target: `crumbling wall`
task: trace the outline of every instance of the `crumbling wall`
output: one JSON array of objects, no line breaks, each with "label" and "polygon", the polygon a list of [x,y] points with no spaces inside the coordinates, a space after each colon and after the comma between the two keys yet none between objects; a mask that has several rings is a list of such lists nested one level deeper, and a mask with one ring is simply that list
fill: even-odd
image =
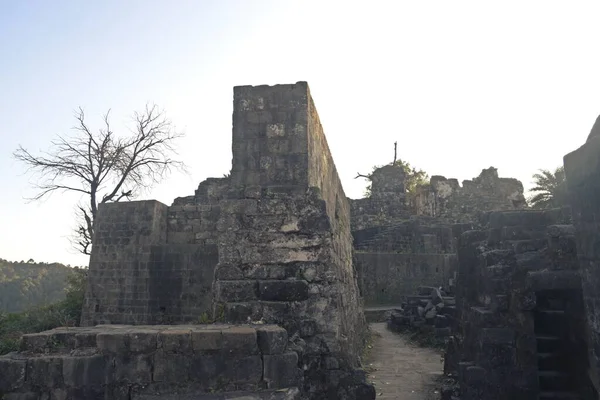
[{"label": "crumbling wall", "polygon": [[[456,291],[457,316],[459,330],[450,341],[445,358],[445,372],[458,374],[462,399],[494,400],[523,399],[537,399],[540,391],[549,391],[548,387],[560,390],[584,391],[586,387],[585,364],[580,352],[586,347],[586,335],[580,327],[583,310],[576,296],[581,295],[581,283],[576,260],[574,229],[568,224],[569,216],[566,210],[497,212],[490,214],[487,229],[466,232],[460,237],[458,253],[458,279]],[[549,366],[545,346],[547,340],[559,340],[574,358]],[[561,298],[558,306],[544,303],[545,293],[558,293]],[[561,323],[548,324],[543,320],[549,316],[564,316]],[[567,366],[567,373],[554,369]],[[541,329],[551,329],[556,331],[549,334]],[[570,332],[560,331],[566,327],[572,327]]]},{"label": "crumbling wall", "polygon": [[225,320],[234,322],[259,320],[283,325],[297,341],[306,380],[305,390],[313,396],[333,395],[343,396],[340,391],[351,391],[354,398],[371,398],[374,394],[372,387],[357,381],[346,384],[352,377],[352,369],[359,365],[359,356],[364,344],[366,326],[352,264],[352,246],[349,218],[349,208],[324,136],[306,83],[300,82],[294,85],[239,87],[234,88],[233,163],[231,179],[230,199],[221,202],[222,213],[219,222],[219,258],[214,289],[216,310],[222,307]]},{"label": "crumbling wall", "polygon": [[390,224],[410,218],[411,214],[406,204],[405,175],[403,168],[397,165],[389,165],[375,169],[370,176],[370,192],[369,196],[362,199],[349,199],[351,211],[351,225],[353,231],[357,231]]},{"label": "crumbling wall", "polygon": [[573,220],[576,230],[577,249],[582,278],[584,299],[590,340],[590,370],[589,374],[597,391],[600,392],[600,254],[599,250],[600,230],[600,178],[600,152],[599,117],[591,131],[586,143],[578,149],[564,156],[564,165],[569,194],[569,198],[573,213]]},{"label": "crumbling wall", "polygon": [[432,176],[429,185],[417,188],[417,192],[410,197],[411,208],[419,215],[427,215],[454,222],[476,222],[484,212],[492,211],[522,209],[527,205],[523,193],[523,186],[521,182],[513,178],[499,178],[496,168],[491,167],[483,170],[480,175],[472,180],[464,180],[461,187],[456,179],[447,179],[442,176]]},{"label": "crumbling wall", "polygon": [[370,197],[350,201],[351,211],[351,221],[361,293],[368,305],[382,305],[391,302],[401,303],[404,296],[412,294],[420,286],[442,286],[451,291],[454,283],[455,265],[456,242],[459,235],[474,226],[479,226],[492,210],[519,209],[525,206],[522,183],[512,178],[499,178],[495,168],[484,169],[478,178],[463,182],[462,188],[456,179],[449,179],[434,175],[427,186],[418,187],[414,193],[405,193],[405,174],[401,166],[388,165],[377,169],[370,175],[371,185]]}]

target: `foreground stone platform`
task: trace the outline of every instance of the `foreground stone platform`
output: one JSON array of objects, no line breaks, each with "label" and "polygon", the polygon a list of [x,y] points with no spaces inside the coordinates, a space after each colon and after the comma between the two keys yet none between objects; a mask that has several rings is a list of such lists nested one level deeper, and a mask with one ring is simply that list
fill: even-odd
[{"label": "foreground stone platform", "polygon": [[40,333],[23,335],[20,352],[0,357],[0,395],[3,400],[55,399],[68,400],[105,399],[242,399],[297,399],[300,373],[297,353],[288,350],[288,335],[286,329],[273,325],[215,325],[148,326],[106,325],[77,328],[60,328]]}]

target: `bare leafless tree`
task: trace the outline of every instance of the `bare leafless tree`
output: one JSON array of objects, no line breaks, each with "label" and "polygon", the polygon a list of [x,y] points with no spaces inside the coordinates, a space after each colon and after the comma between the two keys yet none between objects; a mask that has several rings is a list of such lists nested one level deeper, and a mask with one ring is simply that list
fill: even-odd
[{"label": "bare leafless tree", "polygon": [[143,112],[135,112],[134,117],[135,128],[125,137],[118,136],[113,132],[109,119],[110,110],[103,116],[103,128],[93,132],[86,123],[83,109],[79,108],[75,115],[77,123],[74,128],[76,134],[69,137],[59,135],[51,144],[51,150],[40,155],[34,155],[21,146],[12,154],[16,159],[26,164],[30,171],[38,175],[38,180],[33,186],[40,191],[30,200],[39,200],[57,191],[73,192],[83,194],[85,202],[77,206],[77,225],[73,239],[73,244],[81,253],[90,255],[94,232],[94,224],[99,204],[131,199],[141,192],[150,188],[164,179],[173,168],[185,171],[185,165],[174,158],[177,154],[173,143],[184,134],[176,132],[172,123],[156,105],[147,105]]}]

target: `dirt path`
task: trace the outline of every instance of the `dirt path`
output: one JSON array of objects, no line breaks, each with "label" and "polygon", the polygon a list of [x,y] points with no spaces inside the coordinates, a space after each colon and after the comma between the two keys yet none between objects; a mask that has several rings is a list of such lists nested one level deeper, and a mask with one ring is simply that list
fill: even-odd
[{"label": "dirt path", "polygon": [[440,395],[436,385],[442,375],[441,355],[433,350],[416,346],[409,343],[401,336],[388,330],[385,323],[373,323],[369,324],[374,334],[373,346],[367,357],[365,366],[369,373],[369,379],[375,385],[378,399],[411,400],[440,400]]}]

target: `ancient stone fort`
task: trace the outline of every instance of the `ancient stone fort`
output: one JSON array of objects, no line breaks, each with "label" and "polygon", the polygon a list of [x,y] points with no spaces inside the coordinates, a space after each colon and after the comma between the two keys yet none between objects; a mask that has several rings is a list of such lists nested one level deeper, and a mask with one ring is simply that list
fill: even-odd
[{"label": "ancient stone fort", "polygon": [[[374,399],[376,394],[363,369],[362,357],[368,335],[365,307],[396,308],[417,291],[428,290],[427,295],[412,301],[422,302],[436,329],[447,337],[444,370],[458,382],[459,391],[443,396],[468,400],[596,399],[600,384],[600,217],[600,135],[591,134],[586,144],[564,158],[572,208],[540,211],[528,210],[520,181],[499,177],[496,168],[485,168],[476,178],[463,182],[434,175],[428,185],[407,193],[403,168],[392,164],[375,170],[371,176],[371,195],[358,201],[346,198],[306,82],[290,85],[234,87],[232,166],[230,176],[202,181],[193,195],[177,198],[170,207],[155,200],[102,204],[98,212],[81,326],[22,336],[21,351],[0,357],[0,398],[4,400],[303,399]],[[432,314],[428,299],[440,298],[439,286],[455,297],[445,316]]]}]

